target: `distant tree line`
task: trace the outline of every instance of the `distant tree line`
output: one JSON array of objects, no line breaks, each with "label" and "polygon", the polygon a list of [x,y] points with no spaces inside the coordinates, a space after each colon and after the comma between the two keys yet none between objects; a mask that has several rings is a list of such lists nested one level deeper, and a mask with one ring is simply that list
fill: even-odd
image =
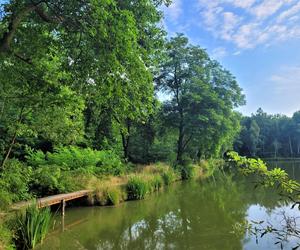
[{"label": "distant tree line", "polygon": [[269,115],[260,108],[257,112],[250,117],[242,117],[241,124],[242,129],[238,138],[235,142],[235,150],[239,152],[242,155],[272,158],[283,157],[300,157],[300,111],[295,112],[292,117],[278,114],[276,115]]}]

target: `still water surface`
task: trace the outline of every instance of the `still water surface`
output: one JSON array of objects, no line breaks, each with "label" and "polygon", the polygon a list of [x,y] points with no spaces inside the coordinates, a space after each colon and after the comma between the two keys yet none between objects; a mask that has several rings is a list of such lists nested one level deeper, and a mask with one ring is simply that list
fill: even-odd
[{"label": "still water surface", "polygon": [[[254,185],[251,180],[234,180],[228,177],[213,181],[195,182],[178,183],[160,193],[149,196],[146,200],[127,202],[115,207],[84,207],[67,209],[63,233],[58,219],[54,230],[39,248],[43,250],[50,249],[169,249],[187,249],[230,250],[247,249],[251,250],[260,249],[280,249],[280,245],[274,245],[276,239],[271,235],[259,238],[257,243],[254,236],[234,228],[246,219],[249,220],[270,222],[278,227],[282,221],[282,213],[289,215],[299,216],[300,212],[296,209],[290,209],[290,204],[278,200],[278,196],[272,192],[259,189],[254,189]],[[269,165],[274,166],[278,165],[283,168],[294,178],[300,180],[300,162],[276,162]],[[295,244],[295,240],[291,239],[289,243],[285,245],[285,249],[291,249]]]}]

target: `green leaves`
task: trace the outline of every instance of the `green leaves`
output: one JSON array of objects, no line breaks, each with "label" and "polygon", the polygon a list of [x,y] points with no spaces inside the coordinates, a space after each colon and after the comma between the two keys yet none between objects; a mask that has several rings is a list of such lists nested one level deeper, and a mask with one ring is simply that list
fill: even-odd
[{"label": "green leaves", "polygon": [[268,187],[276,188],[283,192],[287,194],[297,194],[300,189],[300,184],[296,181],[290,179],[288,175],[283,169],[279,168],[275,168],[271,170],[268,170],[266,164],[260,159],[256,159],[243,157],[238,155],[238,153],[234,152],[228,152],[227,154],[228,160],[232,165],[238,169],[238,171],[245,175],[254,174],[259,177],[261,185]]},{"label": "green leaves", "polygon": [[157,79],[158,88],[170,96],[170,100],[165,102],[163,106],[163,111],[165,126],[176,128],[178,131],[178,140],[177,159],[182,158],[182,154],[186,153],[194,159],[196,154],[198,158],[218,155],[222,152],[231,147],[234,139],[239,130],[238,122],[240,117],[233,111],[233,108],[243,104],[244,97],[241,92],[240,88],[237,84],[235,78],[218,63],[210,59],[206,51],[197,46],[189,45],[188,39],[181,34],[179,34],[167,43],[165,54],[166,58],[161,64],[161,72]]}]

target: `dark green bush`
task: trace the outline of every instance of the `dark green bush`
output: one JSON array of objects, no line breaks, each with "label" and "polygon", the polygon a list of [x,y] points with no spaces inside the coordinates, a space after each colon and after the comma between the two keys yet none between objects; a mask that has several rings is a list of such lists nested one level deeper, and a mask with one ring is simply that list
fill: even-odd
[{"label": "dark green bush", "polygon": [[137,200],[144,199],[148,191],[148,185],[147,181],[138,176],[132,176],[129,180],[126,187],[128,196],[128,199],[135,200]]},{"label": "dark green bush", "polygon": [[24,163],[14,159],[7,161],[7,162],[3,169],[0,173],[0,207],[4,208],[5,203],[7,206],[9,203],[31,198],[31,196],[29,193],[29,183],[31,179],[32,172],[31,168],[27,167]]},{"label": "dark green bush", "polygon": [[72,176],[72,172],[63,171],[60,167],[55,165],[47,166],[46,165],[34,170],[32,176],[32,180],[30,184],[30,191],[36,195],[39,196],[51,195],[61,193],[70,192],[78,189],[77,186],[81,184],[73,181]]},{"label": "dark green bush", "polygon": [[6,210],[13,201],[12,198],[13,200],[13,194],[8,192],[7,190],[2,189],[1,184],[0,186],[1,190],[0,191],[0,211],[2,210]]},{"label": "dark green bush", "polygon": [[33,166],[38,167],[44,165],[55,165],[59,166],[64,169],[69,170],[74,170],[86,168],[93,170],[95,174],[103,174],[120,175],[125,171],[125,167],[122,162],[119,156],[112,151],[108,150],[97,151],[90,148],[81,148],[73,146],[63,147],[56,148],[54,153],[49,152],[45,154],[41,151],[30,152],[27,158],[28,163]]},{"label": "dark green bush", "polygon": [[180,171],[182,180],[187,180],[193,178],[195,175],[195,170],[196,170],[194,166],[191,164],[190,164],[183,166],[179,166]]}]

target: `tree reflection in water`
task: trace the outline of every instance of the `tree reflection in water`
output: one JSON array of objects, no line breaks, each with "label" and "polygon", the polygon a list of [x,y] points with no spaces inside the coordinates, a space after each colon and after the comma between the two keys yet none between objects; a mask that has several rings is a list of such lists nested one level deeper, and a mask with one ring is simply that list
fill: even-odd
[{"label": "tree reflection in water", "polygon": [[234,180],[229,176],[224,176],[213,181],[179,183],[161,193],[148,197],[145,201],[130,202],[122,204],[116,208],[85,208],[68,210],[66,219],[69,223],[85,217],[86,221],[60,234],[48,237],[41,249],[225,249],[267,249],[275,249],[271,238],[263,239],[256,245],[255,238],[242,230],[233,230],[237,224],[243,224],[246,219],[256,219],[259,213],[254,209],[257,205],[265,210],[261,213],[266,218],[268,214],[274,216],[273,211],[277,211],[285,203],[279,200],[275,193],[260,189],[254,189],[251,180]]}]

